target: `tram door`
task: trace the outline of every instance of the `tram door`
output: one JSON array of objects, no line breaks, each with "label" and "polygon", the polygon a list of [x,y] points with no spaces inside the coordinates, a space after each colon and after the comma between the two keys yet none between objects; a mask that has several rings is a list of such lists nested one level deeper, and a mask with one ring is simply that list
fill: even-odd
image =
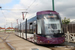
[{"label": "tram door", "polygon": [[36,21],[34,21],[33,24],[33,28],[34,38],[35,43],[36,41]]}]

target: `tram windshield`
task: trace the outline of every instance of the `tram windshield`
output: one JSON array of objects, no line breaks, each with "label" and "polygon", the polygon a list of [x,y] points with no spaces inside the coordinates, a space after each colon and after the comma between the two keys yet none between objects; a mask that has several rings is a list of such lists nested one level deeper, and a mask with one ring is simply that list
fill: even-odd
[{"label": "tram windshield", "polygon": [[54,15],[50,14],[52,15],[44,15],[44,22],[45,26],[44,24],[45,28],[45,34],[51,34],[55,33],[55,34],[63,32],[61,30],[61,26],[60,19],[56,16],[58,15],[52,14]]}]

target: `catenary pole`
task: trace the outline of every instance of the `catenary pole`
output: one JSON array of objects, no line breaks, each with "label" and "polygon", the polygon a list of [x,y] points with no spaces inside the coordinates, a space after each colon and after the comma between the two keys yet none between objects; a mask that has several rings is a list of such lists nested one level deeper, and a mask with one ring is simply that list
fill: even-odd
[{"label": "catenary pole", "polygon": [[54,2],[54,0],[52,0],[52,3],[53,11],[55,11]]}]

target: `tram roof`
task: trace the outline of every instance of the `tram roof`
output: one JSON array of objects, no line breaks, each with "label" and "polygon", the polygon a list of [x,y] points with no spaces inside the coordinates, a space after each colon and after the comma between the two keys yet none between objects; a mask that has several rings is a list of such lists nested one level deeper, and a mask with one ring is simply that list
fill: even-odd
[{"label": "tram roof", "polygon": [[[29,23],[37,20],[37,16],[35,16],[29,19],[27,19],[27,23]],[[26,19],[21,23],[24,24]]]},{"label": "tram roof", "polygon": [[51,12],[53,14],[58,14],[56,11],[48,10],[44,11],[37,12],[37,15],[49,14]]},{"label": "tram roof", "polygon": [[27,20],[27,23],[29,23],[37,20],[37,16],[35,16],[32,18]]}]

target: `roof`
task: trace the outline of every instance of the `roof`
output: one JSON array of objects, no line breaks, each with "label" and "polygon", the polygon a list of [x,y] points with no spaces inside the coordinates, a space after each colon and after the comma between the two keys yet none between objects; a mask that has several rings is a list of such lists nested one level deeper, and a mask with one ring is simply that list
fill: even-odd
[{"label": "roof", "polygon": [[27,20],[27,23],[32,22],[37,20],[37,16],[35,16],[32,18]]},{"label": "roof", "polygon": [[9,27],[6,29],[15,29],[13,27]]},{"label": "roof", "polygon": [[6,29],[4,28],[0,28],[1,29]]},{"label": "roof", "polygon": [[0,29],[4,29],[6,28],[2,28]]},{"label": "roof", "polygon": [[68,24],[75,24],[75,22],[71,22]]},{"label": "roof", "polygon": [[48,10],[44,11],[37,12],[37,15],[49,14],[50,14],[50,12],[53,14],[58,14],[56,11]]}]

